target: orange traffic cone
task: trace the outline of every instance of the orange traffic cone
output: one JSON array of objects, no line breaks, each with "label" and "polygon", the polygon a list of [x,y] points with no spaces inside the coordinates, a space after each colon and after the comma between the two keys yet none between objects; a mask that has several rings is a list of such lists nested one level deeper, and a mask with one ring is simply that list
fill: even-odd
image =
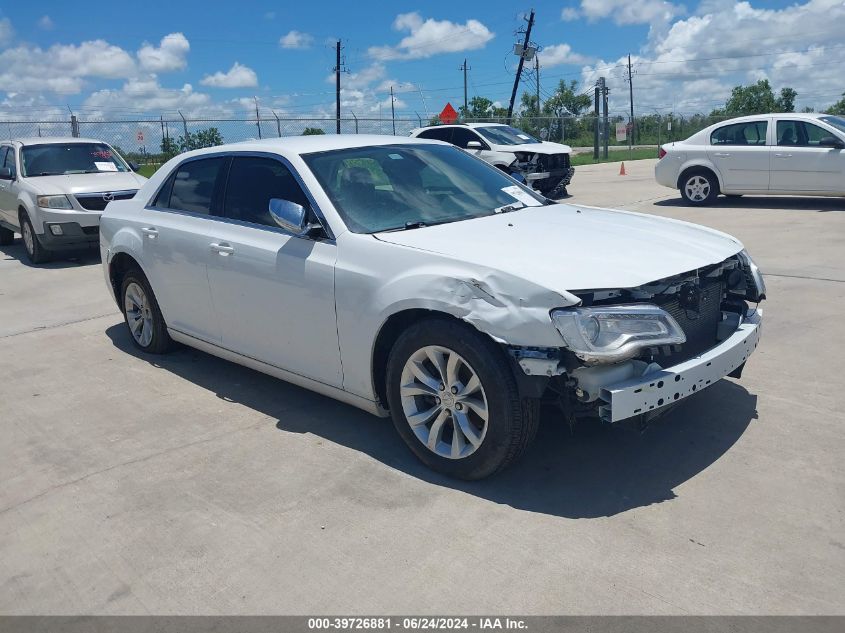
[{"label": "orange traffic cone", "polygon": [[620,176],[624,176],[627,175],[626,172],[624,162],[622,162],[621,165],[619,174]]}]

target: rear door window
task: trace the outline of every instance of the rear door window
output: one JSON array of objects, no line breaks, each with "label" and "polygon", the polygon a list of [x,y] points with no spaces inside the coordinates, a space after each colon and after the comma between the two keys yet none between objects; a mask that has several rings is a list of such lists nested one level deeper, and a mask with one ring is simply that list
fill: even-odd
[{"label": "rear door window", "polygon": [[[222,168],[227,160],[226,156],[189,161],[180,166],[172,177],[172,181],[162,189],[161,193],[156,202],[158,206],[164,206],[171,209],[203,214],[211,214],[213,210],[213,205],[215,194]],[[162,196],[169,187],[169,200],[165,201]]]},{"label": "rear door window", "polygon": [[752,121],[747,122],[732,124],[718,128],[711,133],[711,145],[744,145],[761,146],[766,144],[766,140],[768,121]]}]

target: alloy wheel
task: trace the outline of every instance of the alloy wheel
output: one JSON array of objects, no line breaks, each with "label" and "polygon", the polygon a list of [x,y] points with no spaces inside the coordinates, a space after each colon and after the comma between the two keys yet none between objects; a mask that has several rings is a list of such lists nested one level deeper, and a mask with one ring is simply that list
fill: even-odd
[{"label": "alloy wheel", "polygon": [[696,175],[687,180],[685,187],[685,191],[688,198],[693,201],[700,202],[706,200],[710,193],[711,185],[709,181],[704,176]]},{"label": "alloy wheel", "polygon": [[127,286],[124,296],[124,307],[130,331],[134,339],[140,346],[145,348],[149,346],[152,340],[153,332],[153,317],[150,302],[143,288],[138,284],[133,282]]},{"label": "alloy wheel", "polygon": [[31,256],[34,255],[35,250],[34,237],[30,223],[24,220],[21,224],[21,230],[22,236],[27,253]]},{"label": "alloy wheel", "polygon": [[465,359],[452,350],[441,346],[427,346],[418,350],[406,361],[401,375],[400,394],[404,416],[417,438],[431,451],[441,457],[452,459],[462,459],[474,453],[481,445],[487,433],[489,410],[485,392],[476,372]]}]

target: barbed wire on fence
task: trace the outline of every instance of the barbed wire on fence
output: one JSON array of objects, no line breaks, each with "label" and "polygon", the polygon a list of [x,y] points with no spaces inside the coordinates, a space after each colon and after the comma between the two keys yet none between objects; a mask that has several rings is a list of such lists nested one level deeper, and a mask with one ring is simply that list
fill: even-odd
[{"label": "barbed wire on fence", "polygon": [[[336,122],[335,117],[271,117],[232,119],[158,117],[105,120],[97,119],[85,120],[74,116],[62,119],[28,120],[3,120],[0,113],[0,137],[11,139],[76,135],[108,142],[129,159],[142,163],[160,163],[179,152],[210,145],[307,134],[335,134]],[[616,125],[628,123],[627,115],[614,113],[608,117],[606,130],[602,118],[591,115],[552,117],[515,116],[511,124],[538,138],[567,144],[574,147],[593,147],[597,125],[602,146],[606,133],[608,146],[628,145],[629,139],[617,139]],[[634,137],[638,145],[655,145],[686,138],[698,131],[728,117],[655,113],[636,117],[634,124]],[[407,136],[416,128],[436,122],[418,116],[413,118],[367,117],[341,117],[341,134],[375,134]],[[506,118],[466,118],[462,122],[508,123]]]}]

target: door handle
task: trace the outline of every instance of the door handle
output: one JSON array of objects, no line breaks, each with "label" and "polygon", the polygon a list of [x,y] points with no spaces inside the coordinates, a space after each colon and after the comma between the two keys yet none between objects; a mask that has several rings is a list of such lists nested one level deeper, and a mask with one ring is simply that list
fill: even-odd
[{"label": "door handle", "polygon": [[142,227],[140,230],[150,239],[155,239],[158,235],[158,230],[153,227]]},{"label": "door handle", "polygon": [[732,154],[724,152],[723,152],[718,152],[714,153],[714,156],[719,157],[728,157]]},{"label": "door handle", "polygon": [[775,155],[776,158],[791,158],[793,154],[789,154],[777,153]]},{"label": "door handle", "polygon": [[222,256],[228,256],[234,253],[235,249],[231,245],[224,243],[211,243],[210,246],[211,250],[217,253]]}]

